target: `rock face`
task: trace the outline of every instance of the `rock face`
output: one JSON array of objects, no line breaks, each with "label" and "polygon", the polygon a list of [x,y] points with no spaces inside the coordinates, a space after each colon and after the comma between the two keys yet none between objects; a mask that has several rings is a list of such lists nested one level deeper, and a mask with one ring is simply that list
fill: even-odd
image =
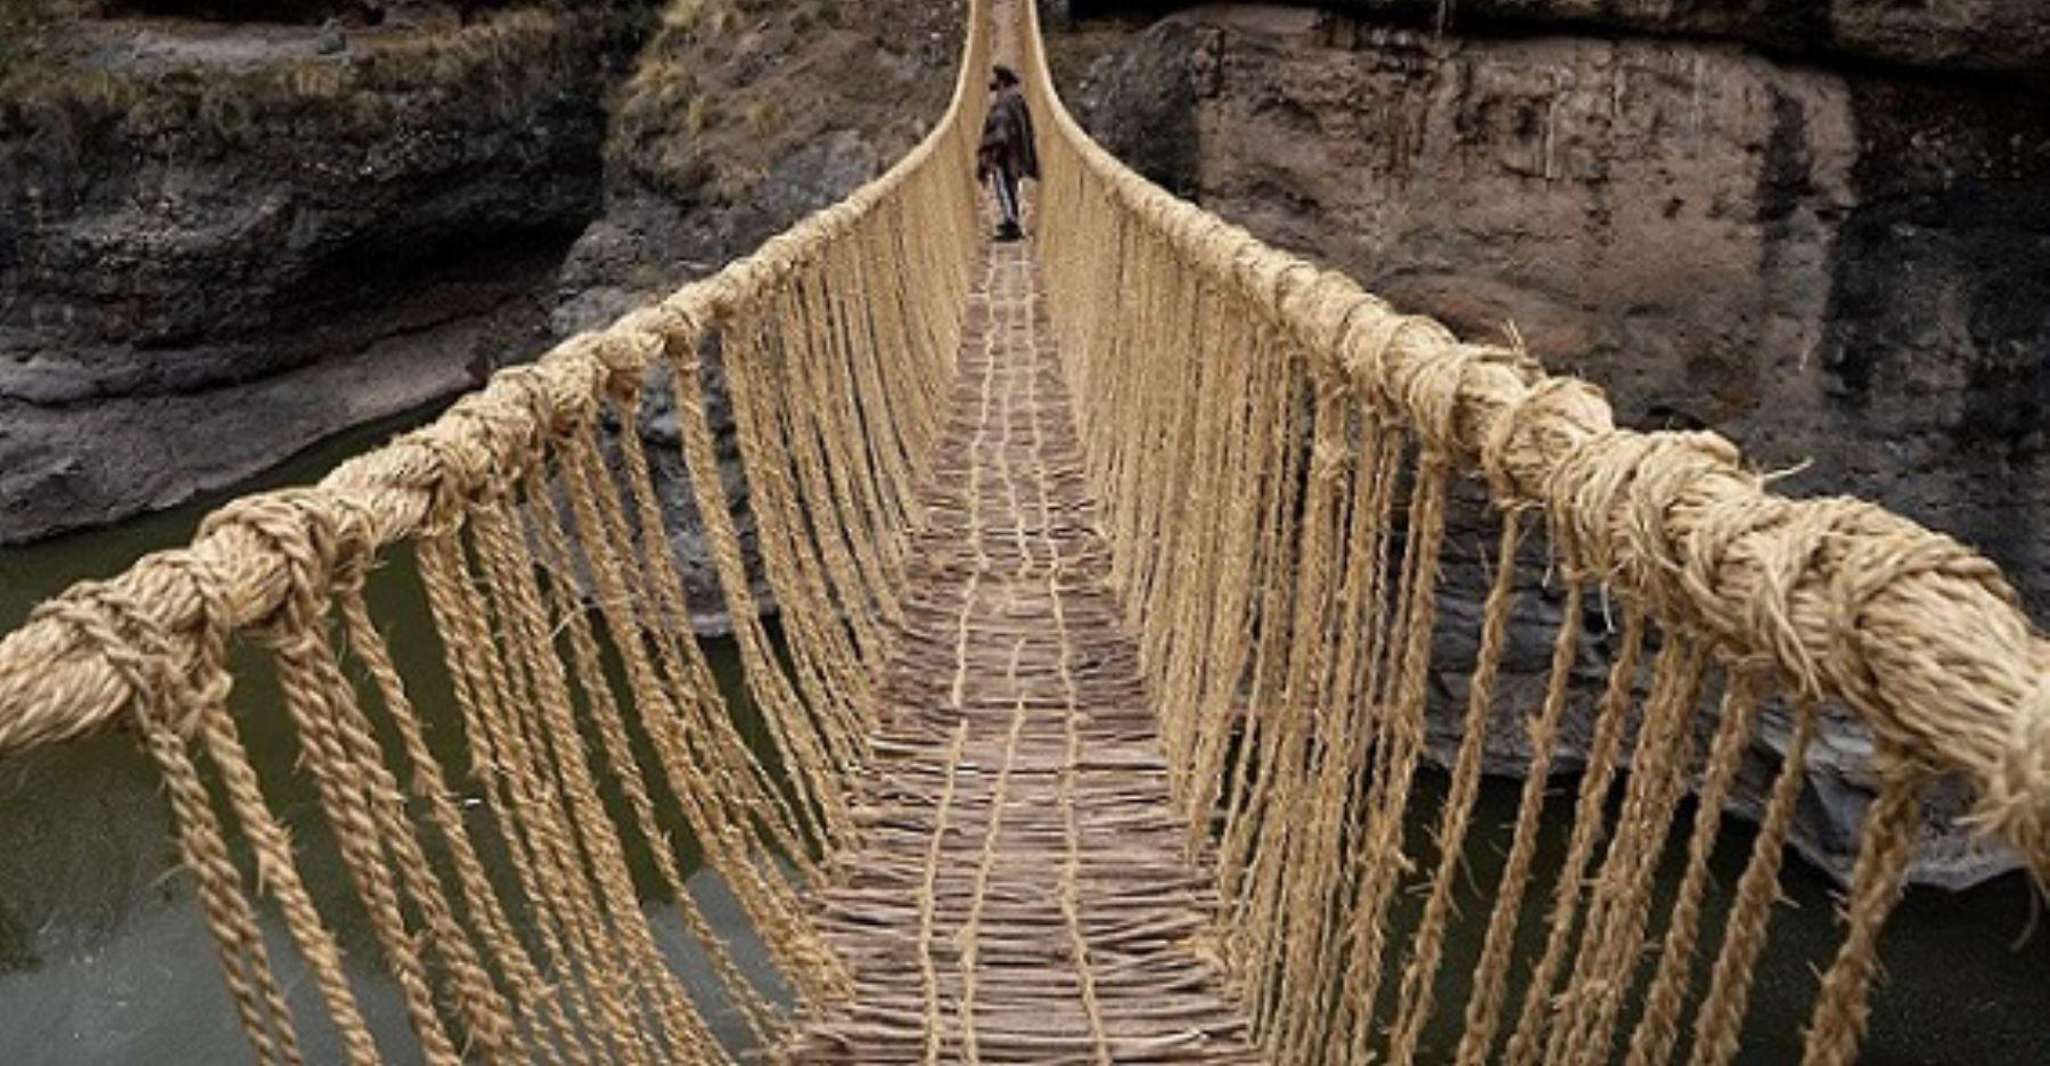
[{"label": "rock face", "polygon": [[700,0],[672,4],[640,57],[612,118],[605,147],[605,214],[581,236],[564,267],[554,324],[562,334],[591,328],[713,270],[878,175],[922,138],[949,101],[965,9],[960,0],[906,7],[873,0],[814,0],[810,3],[742,6],[730,0]]},{"label": "rock face", "polygon": [[[670,6],[615,107],[606,143],[605,211],[578,239],[563,264],[550,322],[558,337],[599,327],[712,271],[875,177],[918,142],[944,110],[953,86],[964,7],[959,1],[910,7],[873,0],[814,0],[810,3],[743,6],[718,0],[688,0]],[[645,387],[641,429],[695,625],[703,632],[722,632],[731,625],[679,448],[677,421],[665,372],[658,367]],[[716,350],[707,352],[707,414],[741,545],[762,605],[774,603],[760,570],[746,484]]]},{"label": "rock face", "polygon": [[[336,430],[457,393],[497,365],[526,358],[698,278],[878,174],[923,136],[953,88],[963,2],[903,6],[874,0],[758,4],[724,0],[615,0],[594,6],[505,0],[295,0],[265,7],[263,22],[227,0],[20,0],[0,6],[0,544],[96,524],[233,482]],[[724,626],[723,606],[680,462],[667,385],[653,381],[642,423],[697,617],[707,630]],[[753,535],[723,394],[711,380],[712,417],[744,541]]]},{"label": "rock face", "polygon": [[[2034,0],[1325,0],[1316,4],[1302,4],[1390,26],[1485,34],[1576,33],[1606,37],[1625,34],[1728,41],[1787,55],[1881,61],[1915,68],[2009,74],[2041,80],[2050,61],[2050,10]],[[1194,5],[1166,0],[1066,0],[1059,5],[1071,16],[1080,17],[1138,9],[1161,13]]]},{"label": "rock face", "polygon": [[[2042,416],[2050,385],[2050,96],[2013,73],[2042,63],[2050,15],[2033,3],[1663,4],[1664,14],[1614,14],[1646,4],[1461,2],[1450,33],[1383,24],[1378,14],[1435,17],[1436,5],[1358,3],[1368,19],[1273,6],[1212,6],[1165,19],[1097,63],[1067,91],[1108,146],[1154,178],[1276,243],[1341,268],[1403,308],[1439,316],[1466,335],[1498,341],[1510,322],[1538,358],[1605,386],[1625,425],[1717,428],[1768,470],[1809,465],[1780,488],[1862,494],[1975,545],[2002,564],[2039,614],[2050,608],[2050,542],[2041,535],[2050,493]],[[1844,726],[1813,759],[1802,845],[1839,874],[1865,789],[1863,738]],[[1924,879],[1963,884],[2008,861],[1946,839],[1923,854]],[[1826,9],[1827,37],[1789,36],[1787,11]],[[1541,672],[1546,626],[1531,631],[1525,665]],[[1805,43],[1799,64],[1745,47]],[[1466,607],[1477,618],[1478,579],[1455,573]],[[1874,59],[1923,69],[1875,68]]]},{"label": "rock face", "polygon": [[533,349],[544,338],[545,306],[535,298],[573,237],[601,208],[602,97],[633,45],[633,19],[610,4],[567,15],[532,9],[458,25],[455,13],[424,9],[373,29],[329,25],[217,25],[155,19],[82,20],[0,79],[0,544],[109,520],[242,478],[330,432],[459,391],[496,359]]}]

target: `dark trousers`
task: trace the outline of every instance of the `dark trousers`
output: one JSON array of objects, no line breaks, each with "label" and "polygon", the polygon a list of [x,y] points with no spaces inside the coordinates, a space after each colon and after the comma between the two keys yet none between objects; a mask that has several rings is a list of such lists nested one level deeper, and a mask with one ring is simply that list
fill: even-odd
[{"label": "dark trousers", "polygon": [[1013,227],[1018,226],[1021,220],[1018,180],[1005,169],[1000,167],[992,172],[992,182],[1004,224]]}]

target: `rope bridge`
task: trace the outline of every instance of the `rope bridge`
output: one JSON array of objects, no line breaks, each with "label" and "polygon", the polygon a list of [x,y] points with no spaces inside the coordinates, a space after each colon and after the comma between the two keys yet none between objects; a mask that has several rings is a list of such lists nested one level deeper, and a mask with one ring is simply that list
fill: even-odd
[{"label": "rope bridge", "polygon": [[[1973,789],[1972,825],[2050,878],[2050,655],[1993,565],[1952,541],[1857,500],[1781,499],[1720,436],[1618,430],[1598,391],[1504,348],[1471,345],[1148,185],[1089,141],[1053,95],[1033,6],[975,2],[953,102],[932,135],[884,176],[710,278],[494,379],[437,420],[301,489],[239,499],[210,517],[192,544],[66,592],[0,645],[0,752],[126,728],[162,770],[182,854],[257,1062],[301,1063],[328,1039],[345,1062],[727,1062],[758,1050],[803,1062],[1035,1061],[1729,1063],[1741,1048],[1753,964],[1769,946],[1781,855],[1820,715],[1851,714],[1871,732],[1880,790],[1865,819],[1836,954],[1816,986],[1804,1061],[1854,1059],[1885,922],[1921,833],[1921,792],[1942,775]],[[412,1046],[371,1028],[336,934],[231,711],[239,647],[262,648],[292,731],[379,963],[403,1004]],[[991,50],[1014,56],[1043,129],[1034,248],[982,244],[971,167]],[[761,733],[735,717],[699,638],[663,515],[684,482],[704,531]],[[1740,758],[1769,709],[1793,722],[1790,746],[1725,914],[1709,906],[1709,865]],[[1484,756],[1506,738],[1530,752],[1510,849],[1485,904],[1459,913]],[[365,591],[417,570],[447,676],[403,676]],[[1513,612],[1545,581],[1562,601],[1542,697],[1523,706],[1501,684]],[[1448,553],[1478,491],[1492,560],[1477,620],[1444,612]],[[743,966],[739,930],[713,925],[687,881],[697,855],[731,892],[773,975]],[[1435,679],[1456,667],[1461,715],[1442,789],[1424,787]],[[1546,794],[1556,748],[1576,708],[1594,723],[1572,795]],[[1584,615],[1601,606],[1619,630],[1599,684],[1583,686]],[[714,978],[699,988],[679,977],[657,925],[680,926]],[[1563,866],[1549,877],[1536,860],[1545,813],[1571,812]],[[417,706],[437,686],[460,708],[459,737],[428,729]],[[708,419],[707,391],[721,382],[734,410],[729,440]],[[1685,852],[1677,888],[1653,884],[1670,840]],[[656,389],[673,399],[674,434],[648,426]],[[1458,627],[1472,649],[1446,664],[1440,637]],[[280,978],[289,953],[313,991]]]}]

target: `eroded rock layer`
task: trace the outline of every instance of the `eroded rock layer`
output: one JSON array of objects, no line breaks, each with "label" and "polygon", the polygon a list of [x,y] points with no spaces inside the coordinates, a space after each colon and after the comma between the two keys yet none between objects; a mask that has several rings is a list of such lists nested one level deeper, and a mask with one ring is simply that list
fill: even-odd
[{"label": "eroded rock layer", "polygon": [[[1440,33],[1434,4],[1336,3],[1347,15],[1283,5],[1211,5],[1173,15],[1107,44],[1100,24],[1080,23],[1067,88],[1106,145],[1157,180],[1276,243],[1326,261],[1406,309],[1437,316],[1475,339],[1513,338],[1551,366],[1601,383],[1628,425],[1719,430],[1764,468],[1791,471],[1787,490],[1858,493],[1969,542],[2000,562],[2038,612],[2050,604],[2050,491],[2042,417],[2050,386],[2050,98],[2030,82],[2049,39],[2039,4],[1879,5],[1498,3],[1460,2]],[[1800,841],[1809,855],[1842,876],[1868,788],[1865,739],[1845,724],[1814,758]],[[2004,868],[2008,861],[1948,834],[1924,853],[1921,877],[1956,885]],[[1531,684],[1558,606],[1531,588],[1532,612],[1516,642]],[[1452,572],[1454,611],[1477,616],[1484,562],[1467,552]],[[1441,704],[1456,708],[1462,648],[1442,647]],[[1825,8],[1828,33],[1806,33],[1765,9]],[[1750,779],[1761,786],[1777,757],[1770,727]],[[1515,773],[1524,753],[1505,747],[1492,765]],[[1586,619],[1599,649],[1604,619]]]}]

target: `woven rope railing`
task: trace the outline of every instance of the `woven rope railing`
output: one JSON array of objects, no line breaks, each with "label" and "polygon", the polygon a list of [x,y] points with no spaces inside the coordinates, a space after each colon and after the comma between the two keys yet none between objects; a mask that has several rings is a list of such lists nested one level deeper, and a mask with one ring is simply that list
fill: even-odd
[{"label": "woven rope railing", "polygon": [[[1975,791],[1971,826],[2014,847],[2039,880],[2050,877],[2050,655],[1995,566],[1958,543],[1856,499],[1782,499],[1719,435],[1620,430],[1599,391],[1503,348],[1462,343],[1436,321],[1400,314],[1344,277],[1280,252],[1152,185],[1097,146],[1060,105],[1029,3],[1025,81],[1043,132],[1039,235],[1051,305],[1130,624],[1137,628],[1194,841],[1217,846],[1221,949],[1275,1061],[1496,1062],[1728,1062],[1734,1054],[1818,707],[1846,707],[1872,733],[1880,792],[1866,816],[1837,954],[1821,980],[1804,1047],[1808,1063],[1850,1062],[1863,1030],[1878,930],[1897,896],[1920,829],[1919,793],[1935,774],[1957,775]],[[1484,755],[1506,740],[1533,753],[1505,869],[1473,915],[1472,986],[1454,1037],[1424,1038],[1432,1018],[1463,1008],[1433,1001],[1447,964]],[[1718,941],[1703,915],[1709,859],[1740,758],[1765,702],[1792,718],[1792,742]],[[1448,516],[1468,475],[1484,484],[1495,551],[1468,568],[1484,587],[1465,662],[1440,664]],[[1532,870],[1547,779],[1565,716],[1576,707],[1595,720],[1562,873],[1544,886]],[[1497,690],[1508,626],[1549,569],[1563,589],[1549,677],[1537,706],[1511,705]],[[1417,788],[1433,685],[1442,674],[1463,675],[1447,782],[1434,807]],[[1569,677],[1584,657],[1581,612],[1599,594],[1620,601],[1621,630],[1603,694],[1580,693]],[[1688,842],[1678,888],[1662,896],[1653,881],[1669,833]],[[1541,949],[1518,941],[1526,897],[1548,908]],[[1432,842],[1406,840],[1405,822],[1432,825]],[[1688,785],[1701,797],[1691,825],[1680,824]],[[1692,987],[1698,959],[1713,958],[1704,989]],[[1541,526],[1548,552],[1521,543]]]},{"label": "woven rope railing", "polygon": [[[803,903],[833,855],[855,838],[846,786],[875,718],[867,685],[887,645],[905,553],[956,353],[978,240],[972,160],[985,108],[988,9],[973,2],[953,100],[930,136],[884,175],[711,277],[495,378],[430,425],[342,466],[316,486],[242,499],[211,515],[190,547],[149,556],[112,581],[85,583],[43,606],[0,646],[0,755],[119,727],[136,732],[166,780],[180,845],[256,1061],[648,1063],[721,1061],[783,1040],[790,1021],[847,995],[845,971],[819,939]],[[302,854],[237,726],[229,650],[242,642],[268,648],[292,735],[380,962],[403,1004],[409,1032],[374,1031],[338,937],[334,895],[301,873]],[[694,634],[661,496],[686,482],[708,542],[752,702],[770,737],[750,744]],[[366,595],[391,560],[409,561],[436,626],[446,677],[403,676]],[[724,378],[762,569],[780,616],[780,646],[765,627],[706,399],[710,374]],[[730,890],[788,994],[786,1003],[735,960],[735,931],[715,928],[685,883],[696,851]],[[714,975],[719,991],[692,994],[658,940],[655,917],[679,925]],[[424,686],[460,708],[458,743],[430,728],[417,707]],[[655,388],[672,392],[675,431],[644,426],[643,403]],[[739,1038],[715,1035],[715,1013],[742,1025]],[[289,987],[282,952],[311,987]]]},{"label": "woven rope railing", "polygon": [[[1730,1062],[1743,1034],[1753,963],[1766,948],[1782,850],[1821,708],[1845,707],[1873,733],[1881,792],[1868,813],[1837,955],[1817,991],[1805,1059],[1838,1064],[1855,1056],[1883,924],[1912,856],[1929,779],[1954,774],[1976,790],[1971,822],[2050,877],[2050,658],[1993,566],[1955,543],[1856,500],[1783,500],[1718,436],[1620,431],[1597,391],[1501,348],[1470,345],[1153,188],[1096,147],[1058,104],[1031,4],[1013,26],[1045,144],[1037,223],[1053,316],[1128,623],[1139,639],[1195,861],[1213,864],[1223,902],[1214,945],[1275,1061]],[[193,544],[67,592],[0,644],[0,755],[121,727],[136,733],[164,776],[180,846],[257,1061],[304,1062],[317,1032],[348,1062],[716,1062],[786,1041],[794,1015],[829,1013],[851,990],[807,903],[860,834],[848,785],[873,736],[875,672],[890,648],[979,244],[971,178],[991,15],[977,0],[952,104],[932,135],[886,175],[716,275],[494,380],[430,426],[345,465],[315,487],[241,499],[210,518]],[[238,643],[267,648],[282,710],[408,1033],[374,1032],[335,925],[243,736],[230,653]],[[664,490],[687,480],[765,740],[748,737],[722,698],[667,537]],[[1752,854],[1718,923],[1708,912],[1708,864],[1740,755],[1769,709],[1792,722]],[[1461,863],[1491,742],[1510,739],[1531,752],[1508,855],[1488,904],[1461,918]],[[1561,585],[1549,668],[1536,706],[1509,706],[1502,680],[1507,632],[1548,566]],[[447,676],[407,676],[369,604],[401,560],[417,571]],[[1442,661],[1467,476],[1484,486],[1493,532],[1468,653]],[[1535,858],[1555,746],[1574,712],[1592,720],[1562,868],[1547,881]],[[690,841],[729,889],[788,992],[786,1004],[742,967],[687,886]],[[765,626],[707,393],[723,380],[760,569],[781,618],[780,643]],[[1459,725],[1442,790],[1423,789],[1435,683],[1456,674]],[[1581,691],[1582,609],[1614,596],[1620,623],[1599,691]],[[716,993],[685,987],[651,917],[674,918],[712,972]],[[444,688],[461,715],[451,744],[416,709],[424,687]],[[644,424],[649,390],[671,392],[675,433]],[[1470,961],[1466,1003],[1438,1003],[1443,974]],[[1675,887],[1654,885],[1670,837],[1686,855]],[[310,977],[304,988],[280,979],[283,951]],[[1475,922],[1471,960],[1454,948],[1459,921]]]}]

